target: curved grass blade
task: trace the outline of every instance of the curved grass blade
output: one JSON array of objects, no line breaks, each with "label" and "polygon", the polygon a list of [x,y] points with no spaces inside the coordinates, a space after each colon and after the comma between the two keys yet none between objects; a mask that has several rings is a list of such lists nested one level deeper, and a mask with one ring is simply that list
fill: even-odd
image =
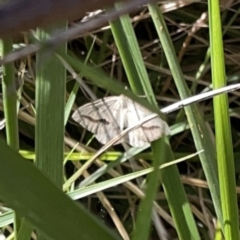
[{"label": "curved grass blade", "polygon": [[[216,160],[215,147],[209,136],[208,131],[197,107],[194,103],[190,106],[185,107],[185,110],[192,133],[197,151],[204,149],[204,152],[200,154],[200,158],[210,189],[216,213],[219,221],[223,224],[221,208],[219,188],[217,172],[216,171]],[[149,5],[149,10],[152,17],[160,40],[170,67],[172,74],[180,95],[182,99],[186,98],[190,96],[190,92],[187,85],[180,68],[171,39],[168,32],[164,19],[156,4],[151,4],[153,5]]]},{"label": "curved grass blade", "polygon": [[53,239],[64,240],[68,239],[75,240],[84,239],[82,240],[98,239],[115,240],[120,238],[101,223],[101,221],[92,216],[82,205],[75,203],[49,180],[35,167],[24,159],[16,152],[9,147],[0,139],[0,185],[1,199],[6,202],[18,213],[25,218],[44,233],[43,237],[48,237]]}]

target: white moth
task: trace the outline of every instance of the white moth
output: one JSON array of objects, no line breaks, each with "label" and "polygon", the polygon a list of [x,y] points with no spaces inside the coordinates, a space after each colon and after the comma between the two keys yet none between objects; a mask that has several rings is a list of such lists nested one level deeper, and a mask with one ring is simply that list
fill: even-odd
[{"label": "white moth", "polygon": [[[129,127],[134,126],[138,122],[145,117],[153,113],[147,109],[136,102],[123,95],[119,96],[113,96],[104,98],[84,105],[79,108],[73,113],[72,118],[78,123],[91,132],[94,133],[97,140],[103,144],[105,144],[120,133],[120,132]],[[166,122],[161,119],[162,118],[157,117],[145,123],[139,127],[131,131],[117,142],[115,144],[126,142],[135,147],[141,147],[149,145],[149,143],[159,138],[163,135],[167,135],[170,134],[170,130]]]}]

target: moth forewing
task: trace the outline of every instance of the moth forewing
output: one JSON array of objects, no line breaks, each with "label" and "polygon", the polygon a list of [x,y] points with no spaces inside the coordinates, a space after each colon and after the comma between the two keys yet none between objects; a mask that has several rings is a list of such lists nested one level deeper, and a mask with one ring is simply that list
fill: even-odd
[{"label": "moth forewing", "polygon": [[[95,134],[96,139],[103,144],[106,144],[108,142],[120,133],[119,129],[113,128],[111,125],[107,128],[102,128],[100,127],[98,132],[96,133]],[[114,145],[118,144],[125,141],[123,140],[125,139],[121,139],[116,143]]]},{"label": "moth forewing", "polygon": [[81,125],[89,131],[94,133],[99,142],[104,144],[111,140],[114,137],[120,133],[119,126],[117,119],[119,118],[118,103],[118,97],[113,96],[109,97],[95,101],[91,103],[86,104],[79,108],[73,113],[72,118]]},{"label": "moth forewing", "polygon": [[[141,147],[147,144],[148,143],[158,139],[163,135],[167,135],[171,132],[167,124],[159,117],[157,117],[147,122],[135,129],[130,132],[129,133],[129,142],[132,146]],[[127,119],[129,120],[128,125],[129,126],[133,126],[137,124],[140,120],[152,114],[152,112],[151,111],[135,102],[133,102],[132,101],[131,110],[129,109],[128,115]]]},{"label": "moth forewing", "polygon": [[[131,131],[128,135],[128,142],[131,146],[136,147],[145,147],[151,145],[147,142],[143,141],[139,138],[136,136],[139,136],[140,132],[138,130],[136,135],[136,131],[136,130]],[[135,133],[133,133],[134,131]]]},{"label": "moth forewing", "polygon": [[141,127],[143,130],[145,134],[146,139],[143,140],[151,141],[150,142],[158,139],[164,135],[168,135],[170,134],[170,130],[167,124],[163,120],[158,117],[158,118],[153,119],[148,122],[144,123]]},{"label": "moth forewing", "polygon": [[[116,136],[120,134],[121,132],[119,125],[117,121],[119,118],[119,111],[118,111],[114,108],[108,111],[111,111],[109,112],[105,112],[103,116],[106,119],[111,123],[106,125],[106,124],[99,126],[99,127],[97,132],[95,132],[97,140],[100,142],[104,144],[105,144],[115,137]],[[116,144],[117,144],[124,141],[122,138],[119,142],[115,143]]]}]

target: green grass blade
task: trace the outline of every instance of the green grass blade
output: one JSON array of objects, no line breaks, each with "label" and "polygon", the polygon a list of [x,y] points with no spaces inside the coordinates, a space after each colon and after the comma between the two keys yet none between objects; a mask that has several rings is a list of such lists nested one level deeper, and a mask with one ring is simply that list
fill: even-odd
[{"label": "green grass blade", "polygon": [[1,228],[12,223],[13,223],[13,216],[14,218],[13,213],[12,211],[8,211],[7,213],[3,213],[0,217],[0,228]]},{"label": "green grass blade", "polygon": [[[226,239],[230,239],[235,240],[240,239],[239,232],[238,207],[237,202],[237,196],[235,190],[236,183],[235,178],[234,160],[230,121],[229,116],[229,109],[228,97],[225,93],[224,95],[218,96],[214,98],[214,111],[216,139],[217,158],[220,188],[221,201],[224,223],[224,227],[223,231]],[[210,0],[209,3],[210,36],[211,58],[212,73],[213,85],[215,89],[226,85],[225,68],[222,36],[219,0]]]},{"label": "green grass blade", "polygon": [[123,62],[124,67],[129,83],[133,92],[137,94],[143,94],[143,90],[141,85],[139,85],[135,84],[135,79],[138,79],[138,76],[136,68],[132,60],[129,56],[129,51],[126,50],[129,48],[129,47],[127,43],[123,28],[120,20],[115,20],[114,22],[110,22],[111,29],[117,46],[118,48],[119,53],[121,57],[121,61]]},{"label": "green grass blade", "polygon": [[[130,85],[136,94],[141,94],[143,90],[149,102],[155,106],[157,105],[155,98],[142,57],[137,41],[129,16],[123,16],[120,18],[121,26],[118,20],[110,25],[115,28],[113,33],[119,50],[119,52],[128,76],[137,75],[137,77],[129,78]],[[170,161],[174,159],[168,141],[164,142],[164,139],[162,139],[152,143],[153,157],[153,166],[155,170],[148,177],[148,186],[146,192],[146,196],[140,205],[141,214],[138,214],[135,231],[134,232],[133,239],[148,239],[148,235],[151,221],[151,216],[152,204],[155,198],[159,182],[159,172],[158,168],[166,159]],[[189,206],[184,209],[180,203],[181,201],[187,203],[187,199],[176,167],[173,167],[167,170],[168,174],[164,174],[168,180],[169,186],[165,185],[166,188],[172,188],[172,186],[178,189],[180,200],[174,202],[176,207],[171,209],[175,212],[174,216],[179,216],[179,221],[175,221],[181,223],[181,233],[182,239],[190,239],[189,236],[193,235],[195,239],[199,238],[197,229]],[[124,64],[127,62],[133,62],[128,65],[134,65],[133,75],[127,73],[133,69]],[[171,192],[174,194],[169,196],[169,200],[171,198],[175,199],[176,192]],[[182,221],[184,214],[189,221]],[[169,177],[173,175],[176,176],[176,181],[171,181],[175,178]],[[142,90],[136,91],[141,86]]]},{"label": "green grass blade", "polygon": [[75,203],[58,188],[48,179],[34,166],[21,157],[17,152],[8,147],[6,143],[0,140],[0,185],[1,199],[6,202],[18,213],[29,221],[33,225],[44,232],[44,237],[48,237],[53,239],[64,240],[68,239],[75,240],[88,240],[97,239],[113,240],[120,239],[102,223],[88,212],[84,206]]},{"label": "green grass blade", "polygon": [[18,233],[17,239],[21,239],[25,240],[27,239],[31,239],[32,227],[32,225],[27,221],[25,221],[27,220],[23,218],[21,226]]},{"label": "green grass blade", "polygon": [[[40,52],[37,54],[36,71],[36,110],[37,114],[36,123],[36,164],[60,189],[63,182],[63,148],[64,126],[64,115],[65,93],[65,89],[66,73],[65,69],[55,56],[48,52]],[[53,29],[49,28],[44,30],[39,30],[39,39],[46,39]],[[66,51],[65,45],[57,51],[65,53]]]},{"label": "green grass blade", "polygon": [[[2,80],[3,91],[4,114],[6,121],[6,129],[7,141],[8,145],[15,149],[19,148],[18,128],[17,107],[17,93],[14,71],[14,67],[13,63],[11,63],[4,66],[3,67],[3,82]],[[1,41],[2,54],[3,56],[12,51],[12,41],[10,40],[4,40],[6,41]]]},{"label": "green grass blade", "polygon": [[[200,154],[200,158],[204,171],[206,177],[208,182],[216,213],[218,218],[221,223],[223,223],[221,210],[220,199],[219,187],[216,167],[216,162],[215,147],[211,140],[207,130],[205,124],[197,107],[195,103],[190,106],[184,108],[190,125],[194,140],[198,152],[204,149],[204,152]],[[149,9],[151,14],[163,48],[176,85],[178,89],[180,95],[182,99],[186,98],[190,96],[190,92],[187,85],[180,68],[175,52],[174,48],[161,12],[159,10],[158,6],[153,4]]]},{"label": "green grass blade", "polygon": [[[125,15],[125,16],[120,17],[120,19],[111,24],[112,29],[114,29],[113,34],[119,50],[120,55],[124,65],[127,75],[130,76],[129,83],[132,89],[135,94],[140,95],[144,92],[149,102],[156,106],[156,102],[150,85],[148,83],[149,81],[145,66],[144,66],[137,42],[131,23],[129,16]],[[158,157],[154,159],[153,166],[155,167],[155,171],[148,176],[148,186],[146,190],[146,197],[141,202],[139,208],[141,210],[137,217],[135,230],[133,234],[132,239],[139,239],[140,236],[142,240],[143,239],[148,239],[151,221],[153,202],[156,196],[156,192],[159,184],[159,172],[158,167],[161,163],[160,155],[157,153]],[[163,144],[159,146],[159,142],[156,146],[158,150],[163,149],[161,153],[164,153],[164,146]],[[128,67],[129,65],[134,67],[130,68]],[[137,61],[132,60],[137,58]],[[155,155],[153,149],[153,154]]]},{"label": "green grass blade", "polygon": [[[64,130],[64,116],[65,94],[66,70],[56,57],[55,55],[46,51],[42,51],[37,54],[36,69],[36,115],[37,113],[36,122],[36,159],[35,163],[40,170],[60,188],[62,187],[63,179],[63,174]],[[38,35],[40,40],[46,39],[56,28],[49,27],[43,30],[39,30]],[[66,44],[57,50],[60,52],[66,53]],[[37,234],[39,239],[44,239],[41,234]],[[66,24],[64,23],[60,26],[64,28]]]},{"label": "green grass blade", "polygon": [[[2,80],[3,92],[4,114],[6,121],[6,129],[7,141],[8,145],[14,149],[19,150],[19,135],[18,131],[17,102],[17,89],[15,76],[14,71],[14,65],[15,64],[11,63],[3,66],[3,82]],[[29,233],[25,232],[18,232],[23,228],[30,228],[28,224],[19,216],[15,215],[14,225],[15,237],[18,240],[24,240],[29,238]],[[8,40],[1,41],[2,57],[11,51],[13,45],[12,40],[8,39]]]}]

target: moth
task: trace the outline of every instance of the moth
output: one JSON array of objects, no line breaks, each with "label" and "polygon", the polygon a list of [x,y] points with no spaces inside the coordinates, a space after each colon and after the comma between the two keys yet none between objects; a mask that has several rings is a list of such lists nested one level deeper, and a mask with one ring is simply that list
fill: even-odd
[{"label": "moth", "polygon": [[[130,99],[124,95],[118,96],[112,96],[108,97],[88,103],[82,106],[75,111],[72,116],[73,120],[75,121],[92,133],[94,133],[97,140],[103,144],[105,144],[120,133],[120,132],[129,127],[134,126],[138,122],[145,117],[153,113],[146,108],[134,101]],[[135,129],[131,131],[117,142],[115,144],[126,142],[135,147],[143,147],[149,145],[149,143],[160,138],[161,136],[170,134],[170,130],[166,122],[161,119],[160,117],[156,117]]]}]

